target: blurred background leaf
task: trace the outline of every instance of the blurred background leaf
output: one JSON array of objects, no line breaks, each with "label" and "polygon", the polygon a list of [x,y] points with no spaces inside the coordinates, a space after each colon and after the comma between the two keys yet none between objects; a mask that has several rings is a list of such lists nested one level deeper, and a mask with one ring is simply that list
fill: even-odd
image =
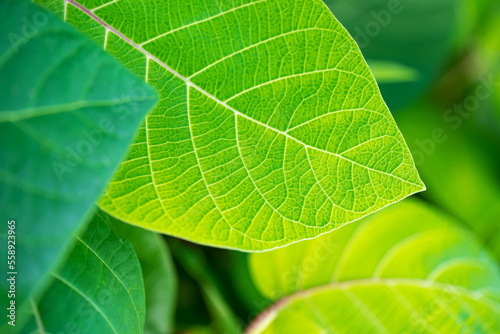
[{"label": "blurred background leaf", "polygon": [[455,221],[421,201],[408,199],[343,228],[313,239],[269,252],[251,254],[249,263],[252,275],[258,287],[266,296],[275,299],[306,289],[331,283],[371,278],[376,279],[389,279],[408,278],[445,283],[464,287],[476,292],[477,297],[492,295],[500,301],[500,271],[495,261],[474,235],[456,225]]},{"label": "blurred background leaf", "polygon": [[178,263],[196,282],[198,284],[202,294],[204,302],[211,317],[213,322],[212,326],[216,333],[236,334],[241,332],[241,326],[236,316],[226,300],[228,296],[224,296],[221,292],[221,288],[215,278],[210,266],[206,262],[205,255],[199,250],[199,246],[172,238],[169,238],[173,253]]},{"label": "blurred background leaf", "polygon": [[471,0],[422,0],[418,1],[406,0],[324,0],[324,1],[357,42],[365,58],[394,62],[416,70],[419,74],[417,81],[402,83],[380,83],[381,92],[392,112],[396,111],[413,101],[425,91],[458,47],[471,32],[478,19],[482,17],[490,0],[475,1]]},{"label": "blurred background leaf", "polygon": [[[422,178],[429,188],[422,196],[432,201],[448,211],[465,223],[489,244],[499,231],[500,209],[500,176],[491,161],[495,158],[482,148],[490,144],[481,141],[482,134],[468,123],[466,118],[450,109],[444,112],[430,104],[420,104],[396,115],[396,121],[406,135],[406,139],[417,165]],[[468,113],[464,106],[463,111]]]},{"label": "blurred background leaf", "polygon": [[419,76],[419,72],[408,66],[390,61],[368,60],[368,64],[377,81],[378,84],[393,83],[410,82],[414,82],[418,80]]},{"label": "blurred background leaf", "polygon": [[168,246],[162,236],[156,233],[142,229],[120,221],[113,217],[109,217],[110,223],[114,231],[120,236],[132,244],[141,266],[145,288],[146,306],[146,314],[144,334],[161,334],[172,333],[174,329],[174,316],[177,299],[177,280],[176,271],[170,253]]},{"label": "blurred background leaf", "polygon": [[323,333],[329,330],[336,333],[367,332],[380,333],[425,332],[454,333],[461,331],[492,333],[500,331],[500,271],[495,261],[474,235],[459,226],[451,219],[423,202],[409,199],[323,236],[269,252],[250,254],[250,268],[257,285],[266,296],[274,299],[287,296],[266,312],[249,329],[248,333]]}]

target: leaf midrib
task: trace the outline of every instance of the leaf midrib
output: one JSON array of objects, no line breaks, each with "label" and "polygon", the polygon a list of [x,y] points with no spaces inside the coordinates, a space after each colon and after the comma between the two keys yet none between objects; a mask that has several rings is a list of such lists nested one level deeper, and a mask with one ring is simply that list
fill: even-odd
[{"label": "leaf midrib", "polygon": [[112,32],[129,44],[135,49],[145,55],[148,60],[151,59],[177,77],[185,82],[188,90],[192,87],[216,102],[235,113],[238,116],[243,117],[264,127],[288,137],[304,146],[307,149],[313,149],[327,154],[332,155],[349,162],[372,171],[383,174],[414,186],[424,189],[424,188],[421,184],[410,182],[399,177],[361,164],[351,160],[341,155],[316,148],[306,144],[296,138],[291,136],[287,133],[271,127],[246,115],[231,107],[225,102],[218,99],[198,86],[161,61],[143,48],[138,44],[134,42],[119,31],[105,22],[97,16],[95,15],[93,11],[86,8],[74,0],[65,0],[65,14],[67,4],[70,3],[85,13],[106,29]]}]

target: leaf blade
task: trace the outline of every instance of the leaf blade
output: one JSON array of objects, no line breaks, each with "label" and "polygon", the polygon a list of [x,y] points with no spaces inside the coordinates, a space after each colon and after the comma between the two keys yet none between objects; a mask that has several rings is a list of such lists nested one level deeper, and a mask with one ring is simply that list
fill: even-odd
[{"label": "leaf blade", "polygon": [[[249,255],[249,267],[258,289],[266,296],[272,299],[282,298],[249,327],[248,333],[299,332],[319,332],[348,333],[353,331],[380,333],[384,332],[395,333],[411,330],[417,332],[459,332],[464,329],[495,332],[500,324],[500,271],[495,261],[481,243],[469,232],[455,225],[451,219],[421,202],[408,200],[329,234],[267,253]],[[307,328],[288,328],[287,324],[302,324]],[[489,316],[477,315],[478,309]],[[293,320],[302,314],[301,322]]]},{"label": "leaf blade", "polygon": [[122,222],[113,217],[109,217],[110,223],[114,231],[120,236],[126,239],[133,247],[140,263],[142,271],[145,288],[146,306],[146,313],[144,334],[156,334],[169,333],[173,332],[175,306],[177,298],[177,279],[175,267],[172,260],[170,251],[166,243],[161,236],[152,232],[144,230]]},{"label": "leaf blade", "polygon": [[246,333],[324,333],[349,333],[354,331],[374,333],[396,333],[408,331],[431,333],[458,333],[465,328],[486,332],[496,332],[500,327],[500,306],[489,300],[480,300],[468,290],[447,284],[427,283],[420,280],[396,279],[371,279],[333,284],[297,293],[286,298],[270,310],[249,327]]},{"label": "leaf blade", "polygon": [[[225,2],[219,8],[209,3],[205,9],[191,4],[197,15],[191,16],[189,2],[170,1],[169,21],[157,24],[153,32],[143,21],[153,20],[152,13],[139,8],[132,9],[120,0],[94,10],[95,4],[70,0],[66,14],[67,20],[88,30],[88,19],[81,18],[83,13],[92,18],[96,29],[105,27],[106,50],[119,57],[128,49],[127,63],[144,75],[159,91],[163,102],[149,115],[143,132],[136,141],[137,151],[122,166],[122,173],[116,176],[100,203],[102,208],[127,222],[200,243],[250,251],[266,250],[326,232],[424,189],[405,143],[380,95],[374,79],[355,43],[321,1],[314,0],[291,3],[282,0]],[[126,15],[134,24],[118,26],[115,19]],[[161,12],[166,11],[165,4],[152,0],[147,3]],[[142,173],[133,180],[129,176],[140,169]],[[314,208],[314,198],[320,198],[319,208]],[[312,175],[313,171],[323,177],[321,182]],[[233,42],[212,44],[216,40]],[[336,122],[341,129],[333,132]],[[318,130],[324,137],[316,138]],[[329,172],[338,166],[339,172]],[[271,24],[275,19],[282,24]],[[342,188],[337,192],[332,185]],[[334,133],[329,139],[326,132]]]},{"label": "leaf blade", "polygon": [[[43,333],[64,331],[70,328],[84,332],[115,333],[142,333],[144,329],[145,315],[145,304],[144,283],[142,277],[140,264],[131,245],[116,235],[112,230],[109,224],[109,218],[101,212],[97,211],[94,217],[82,233],[73,237],[75,244],[67,261],[55,271],[50,273],[53,278],[52,283],[34,308],[35,318],[22,330],[27,331],[37,328]],[[82,266],[92,268],[82,271]]]}]

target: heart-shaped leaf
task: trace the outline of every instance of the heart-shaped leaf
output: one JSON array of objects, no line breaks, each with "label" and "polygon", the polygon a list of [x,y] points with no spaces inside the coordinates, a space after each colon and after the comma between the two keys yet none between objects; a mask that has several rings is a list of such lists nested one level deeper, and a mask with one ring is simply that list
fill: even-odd
[{"label": "heart-shaped leaf", "polygon": [[124,221],[200,243],[253,251],[273,248],[332,230],[424,189],[403,138],[381,96],[376,83],[355,42],[320,0],[301,0],[209,1],[202,4],[197,0],[146,0],[141,2],[68,0],[58,8],[53,1],[47,1],[71,23],[87,33],[158,90],[161,97],[159,105],[148,116],[131,150],[100,202],[102,208]]}]

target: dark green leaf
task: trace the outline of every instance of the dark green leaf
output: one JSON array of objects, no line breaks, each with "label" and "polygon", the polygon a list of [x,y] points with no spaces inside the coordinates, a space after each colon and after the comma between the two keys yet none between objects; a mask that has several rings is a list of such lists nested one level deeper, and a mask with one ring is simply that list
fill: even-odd
[{"label": "dark green leaf", "polygon": [[22,333],[30,333],[37,330],[39,334],[52,333],[88,333],[111,334],[123,333],[138,334],[143,333],[145,313],[145,304],[144,285],[140,265],[132,246],[114,233],[109,225],[108,215],[98,211],[82,233],[74,237],[74,247],[70,253],[67,261],[58,269],[50,273],[53,281],[38,303],[32,302],[34,316]]},{"label": "dark green leaf", "polygon": [[[93,43],[49,12],[27,1],[5,0],[0,2],[0,151],[2,158],[0,162],[0,206],[4,213],[3,219],[16,220],[17,272],[17,291],[16,302],[20,305],[36,285],[40,287],[44,273],[52,266],[78,225],[85,220],[86,213],[100,195],[106,183],[125,153],[141,120],[157,99],[154,91]],[[6,235],[2,234],[0,247],[3,260],[6,249]],[[5,292],[6,282],[2,271],[0,287]],[[3,306],[6,295],[2,293],[1,300]],[[7,222],[0,227],[4,234]]]},{"label": "dark green leaf", "polygon": [[114,230],[121,236],[130,242],[133,247],[141,265],[145,285],[146,303],[146,317],[144,334],[162,334],[173,333],[173,319],[177,297],[177,280],[175,268],[171,258],[169,250],[166,243],[161,236],[153,232],[124,223],[110,216],[110,222]]}]

